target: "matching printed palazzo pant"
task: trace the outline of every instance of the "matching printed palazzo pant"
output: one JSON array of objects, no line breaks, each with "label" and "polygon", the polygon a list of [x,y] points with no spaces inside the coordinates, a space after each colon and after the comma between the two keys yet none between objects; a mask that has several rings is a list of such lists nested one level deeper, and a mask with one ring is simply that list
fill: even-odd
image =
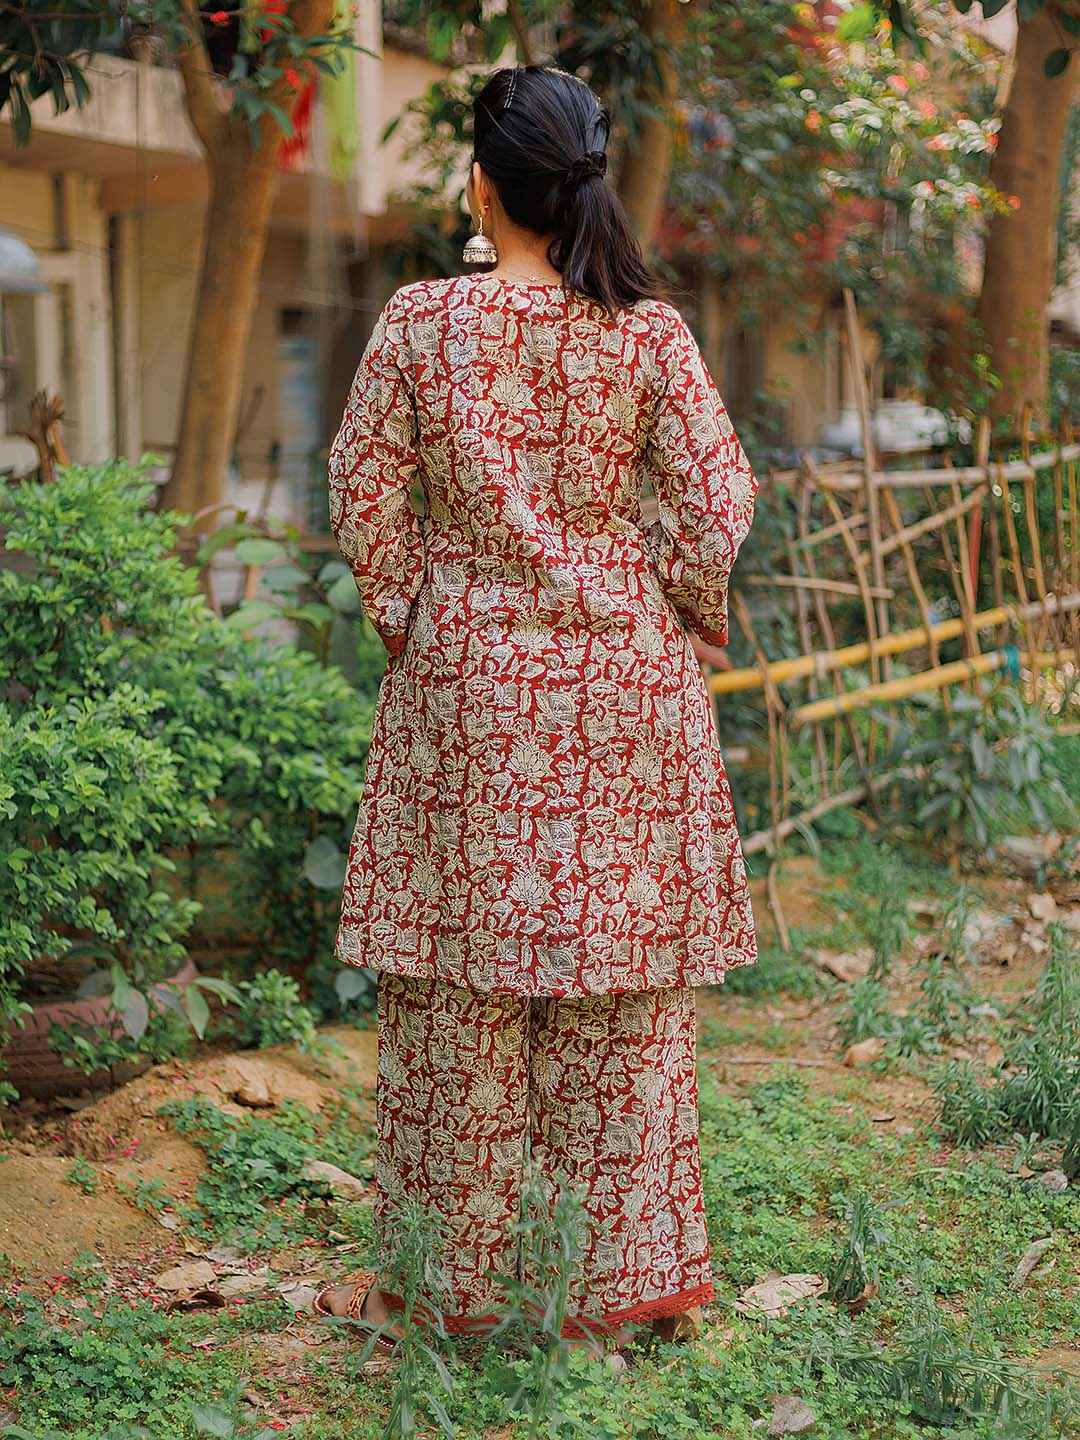
[{"label": "matching printed palazzo pant", "polygon": [[379,1058],[377,1100],[377,1226],[382,1229],[398,1203],[414,1199],[438,1221],[455,1310],[446,1317],[447,1329],[461,1331],[491,1323],[505,1297],[494,1276],[522,1277],[514,1228],[520,1218],[526,1151],[549,1188],[569,1182],[583,1197],[589,1223],[580,1265],[571,1283],[571,1314],[607,1327],[675,1314],[711,1300],[713,1292],[703,1204],[698,1136],[694,990],[673,988],[561,998],[478,993],[439,981],[384,974],[379,977]]}]

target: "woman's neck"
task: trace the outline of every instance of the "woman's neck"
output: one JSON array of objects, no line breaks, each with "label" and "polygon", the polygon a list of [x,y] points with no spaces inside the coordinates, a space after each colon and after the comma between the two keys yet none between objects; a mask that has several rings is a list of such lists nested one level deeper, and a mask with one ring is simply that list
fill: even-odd
[{"label": "woman's neck", "polygon": [[498,252],[498,261],[493,271],[489,273],[511,277],[558,281],[561,277],[546,255],[551,239],[509,224],[502,216],[502,223],[495,224],[492,237]]}]

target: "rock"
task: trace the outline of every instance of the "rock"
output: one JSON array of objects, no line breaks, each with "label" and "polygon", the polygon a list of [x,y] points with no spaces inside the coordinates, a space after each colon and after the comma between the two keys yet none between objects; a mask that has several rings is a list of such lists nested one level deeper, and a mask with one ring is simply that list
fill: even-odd
[{"label": "rock", "polygon": [[1009,858],[1020,871],[1034,873],[1050,859],[1060,845],[1060,837],[1052,832],[1042,836],[1006,836],[998,840],[995,847],[998,852]]},{"label": "rock", "polygon": [[357,1201],[367,1197],[368,1191],[365,1182],[334,1165],[324,1161],[309,1161],[302,1172],[305,1179],[320,1181],[328,1186],[335,1198],[347,1201]]},{"label": "rock", "polygon": [[217,1277],[212,1265],[205,1261],[193,1261],[176,1266],[163,1272],[157,1277],[155,1284],[158,1289],[177,1293],[216,1287]]},{"label": "rock", "polygon": [[886,1041],[880,1037],[872,1037],[851,1045],[845,1053],[843,1059],[844,1066],[855,1068],[864,1068],[872,1064],[884,1054],[886,1047]]},{"label": "rock", "polygon": [[794,1395],[780,1395],[775,1398],[773,1414],[766,1434],[771,1437],[806,1434],[815,1428],[817,1421],[816,1413],[801,1397]]},{"label": "rock", "polygon": [[1066,1191],[1069,1187],[1069,1178],[1061,1169],[1050,1169],[1040,1175],[1038,1179],[1039,1184],[1050,1190],[1057,1191]]},{"label": "rock", "polygon": [[819,1274],[794,1273],[786,1275],[773,1275],[741,1292],[734,1308],[741,1313],[764,1315],[774,1317],[784,1314],[791,1305],[827,1293],[828,1283],[824,1276]]},{"label": "rock", "polygon": [[240,1104],[252,1108],[272,1108],[276,1103],[265,1076],[258,1068],[243,1059],[234,1058],[230,1061],[228,1070],[222,1077],[222,1087],[228,1097]]},{"label": "rock", "polygon": [[851,954],[843,954],[825,950],[811,950],[807,952],[809,957],[819,968],[823,969],[844,983],[851,984],[866,976],[870,967],[872,956],[868,947]]},{"label": "rock", "polygon": [[1028,895],[1028,907],[1033,917],[1044,924],[1048,924],[1057,918],[1058,910],[1057,903],[1052,895],[1045,893],[1033,893]]}]

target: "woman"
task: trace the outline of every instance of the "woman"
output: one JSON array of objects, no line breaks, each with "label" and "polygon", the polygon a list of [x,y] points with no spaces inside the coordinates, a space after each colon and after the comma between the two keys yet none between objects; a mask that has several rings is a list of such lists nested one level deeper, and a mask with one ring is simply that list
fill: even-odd
[{"label": "woman", "polygon": [[[530,66],[497,71],[476,99],[469,206],[481,230],[466,249],[496,263],[490,272],[404,286],[379,316],[356,376],[329,464],[332,524],[368,614],[388,650],[345,889],[337,952],[343,962],[380,970],[376,1221],[410,1197],[440,1218],[455,1304],[450,1331],[487,1327],[499,1313],[499,1276],[518,1274],[515,1242],[525,1149],[551,1186],[573,1177],[593,1222],[573,1291],[575,1315],[614,1334],[627,1324],[684,1314],[713,1297],[697,1138],[694,989],[756,959],[753,919],[731,800],[706,689],[685,627],[714,646],[726,644],[728,575],[751,520],[757,483],[685,321],[659,294],[605,174],[608,119],[588,86],[559,69]],[[374,1283],[328,1287],[317,1308],[387,1324],[402,1301]],[[642,526],[638,494],[647,478],[657,494],[659,519]],[[427,498],[423,520],[408,502],[416,480]]]}]

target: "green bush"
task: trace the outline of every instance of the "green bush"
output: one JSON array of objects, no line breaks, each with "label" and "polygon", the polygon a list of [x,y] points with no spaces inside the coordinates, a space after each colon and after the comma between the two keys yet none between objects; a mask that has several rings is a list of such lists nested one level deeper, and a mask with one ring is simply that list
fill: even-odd
[{"label": "green bush", "polygon": [[[95,468],[70,467],[51,485],[23,483],[0,498],[5,554],[0,582],[0,1014],[14,1016],[28,993],[71,988],[73,980],[114,987],[114,1003],[135,1040],[146,1030],[146,1007],[131,996],[176,966],[195,920],[200,877],[215,877],[230,924],[254,962],[325,963],[336,919],[345,852],[362,785],[372,714],[339,671],[296,647],[253,637],[214,613],[199,590],[197,575],[174,554],[178,517],[147,509],[153,489],[140,470],[122,462]],[[200,1034],[208,1018],[205,998],[196,990],[189,1013]]]}]

